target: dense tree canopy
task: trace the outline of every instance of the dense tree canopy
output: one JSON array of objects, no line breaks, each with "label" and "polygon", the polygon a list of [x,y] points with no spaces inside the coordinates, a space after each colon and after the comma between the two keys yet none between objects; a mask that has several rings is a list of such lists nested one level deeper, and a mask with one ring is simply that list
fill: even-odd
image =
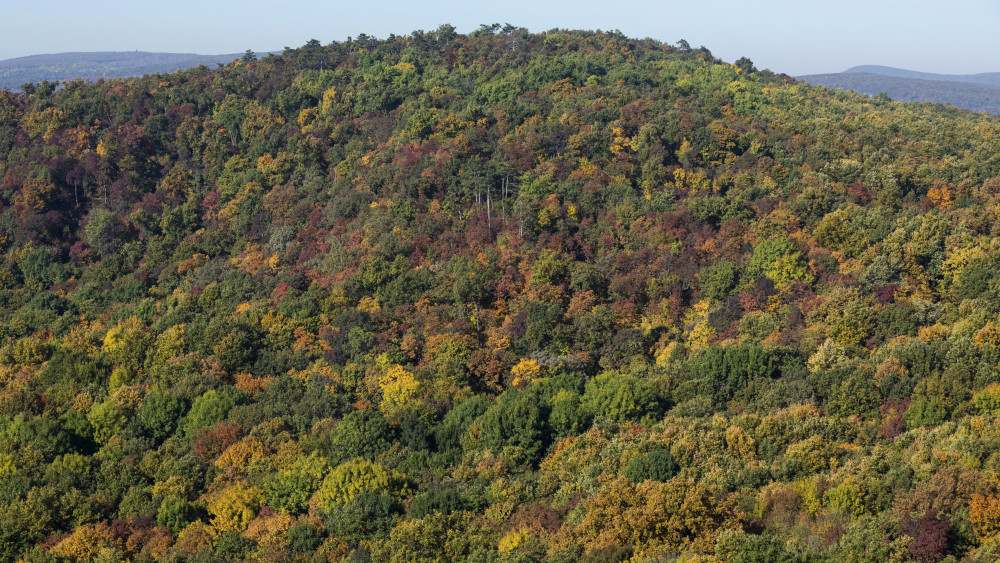
[{"label": "dense tree canopy", "polygon": [[251,52],[228,66],[0,94],[0,560],[555,561],[687,560],[692,561],[995,561],[1000,544],[1000,285],[995,274],[1000,238],[1000,119],[928,104],[902,104],[814,87],[757,68],[746,58],[729,65],[702,49],[631,39],[619,33],[556,30],[534,34],[512,26],[487,25],[466,36],[449,27],[381,40],[366,35],[326,46],[317,41],[258,59]]}]

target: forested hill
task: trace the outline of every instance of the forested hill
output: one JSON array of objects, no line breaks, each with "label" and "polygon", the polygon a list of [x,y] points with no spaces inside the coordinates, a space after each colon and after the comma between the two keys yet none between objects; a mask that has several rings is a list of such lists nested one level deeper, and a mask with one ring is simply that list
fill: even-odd
[{"label": "forested hill", "polygon": [[185,53],[163,53],[132,51],[119,52],[79,52],[35,55],[0,61],[0,88],[16,90],[26,83],[55,82],[78,79],[91,80],[138,76],[153,73],[173,72],[201,65],[214,67],[218,64],[226,64],[241,58],[242,54],[204,55]]},{"label": "forested hill", "polygon": [[0,560],[61,561],[627,561],[996,561],[1000,519],[1000,254],[1000,118],[924,104],[903,104],[812,86],[693,50],[611,33],[485,27],[467,37],[444,25],[436,31],[304,47],[219,68],[0,93]]},{"label": "forested hill", "polygon": [[[854,91],[871,96],[877,96],[882,93],[887,94],[892,100],[904,102],[928,102],[951,105],[958,108],[1000,115],[1000,87],[991,84],[968,81],[948,80],[942,79],[947,75],[932,75],[940,78],[925,79],[896,74],[882,74],[875,72],[848,71],[840,73],[802,76],[798,78],[811,84]],[[973,77],[994,75],[969,75]]]},{"label": "forested hill", "polygon": [[891,67],[875,65],[863,65],[850,68],[844,71],[843,74],[858,73],[865,73],[928,80],[951,82],[962,82],[1000,87],[1000,72],[968,74],[944,74],[921,72]]}]

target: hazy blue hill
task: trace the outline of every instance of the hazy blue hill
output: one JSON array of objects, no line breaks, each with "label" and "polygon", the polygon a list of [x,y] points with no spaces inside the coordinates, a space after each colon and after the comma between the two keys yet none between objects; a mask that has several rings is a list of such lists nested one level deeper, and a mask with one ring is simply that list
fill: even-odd
[{"label": "hazy blue hill", "polygon": [[[893,100],[905,102],[932,102],[952,105],[958,108],[1000,115],[1000,87],[986,84],[940,78],[931,79],[869,72],[856,72],[862,68],[876,68],[922,75],[927,74],[886,67],[856,67],[844,73],[822,74],[796,77],[811,84],[846,90],[852,90],[872,97],[884,92]],[[967,76],[993,76],[988,74]],[[946,75],[929,75],[942,77]]]},{"label": "hazy blue hill", "polygon": [[877,65],[862,65],[848,69],[843,73],[863,73],[926,80],[982,84],[1000,87],[1000,72],[972,74],[944,74],[928,73]]},{"label": "hazy blue hill", "polygon": [[36,55],[0,61],[0,88],[15,89],[28,82],[72,80],[78,78],[91,79],[139,76],[144,74],[172,72],[201,65],[214,66],[218,63],[229,63],[242,54],[201,55],[189,53],[159,53],[131,51],[127,52],[78,52]]}]

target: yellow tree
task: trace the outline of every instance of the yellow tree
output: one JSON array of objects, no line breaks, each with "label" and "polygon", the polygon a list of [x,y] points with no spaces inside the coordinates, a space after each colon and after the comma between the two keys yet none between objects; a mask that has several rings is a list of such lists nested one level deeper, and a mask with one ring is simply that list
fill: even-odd
[{"label": "yellow tree", "polygon": [[386,369],[379,379],[379,383],[382,393],[380,408],[387,416],[392,416],[412,406],[413,399],[419,388],[419,384],[413,373],[398,365],[392,365]]},{"label": "yellow tree", "polygon": [[973,494],[970,506],[968,519],[977,538],[981,541],[985,541],[1000,534],[1000,499],[992,495],[986,496],[979,494]]},{"label": "yellow tree", "polygon": [[128,371],[131,376],[136,376],[143,365],[147,351],[153,345],[154,337],[139,318],[133,316],[108,331],[104,340],[103,349],[115,364]]},{"label": "yellow tree", "polygon": [[242,482],[237,482],[209,496],[207,506],[213,528],[219,532],[228,530],[242,532],[257,515],[263,499],[260,489]]},{"label": "yellow tree", "polygon": [[705,484],[673,478],[666,482],[646,481],[636,484],[625,478],[618,478],[599,490],[589,502],[583,517],[573,530],[574,538],[589,551],[616,546],[632,546],[638,555],[651,557],[682,551],[710,552],[714,547],[716,536],[722,530],[739,526],[742,514],[733,499],[720,497],[717,492]]},{"label": "yellow tree", "polygon": [[231,445],[216,459],[215,464],[220,467],[233,467],[244,468],[256,461],[266,457],[269,453],[268,449],[259,438],[248,436]]},{"label": "yellow tree", "polygon": [[331,470],[314,496],[314,504],[325,511],[337,504],[345,504],[362,492],[373,492],[393,496],[399,499],[405,498],[409,489],[407,480],[405,476],[378,463],[369,461],[362,458],[358,458],[342,464]]}]

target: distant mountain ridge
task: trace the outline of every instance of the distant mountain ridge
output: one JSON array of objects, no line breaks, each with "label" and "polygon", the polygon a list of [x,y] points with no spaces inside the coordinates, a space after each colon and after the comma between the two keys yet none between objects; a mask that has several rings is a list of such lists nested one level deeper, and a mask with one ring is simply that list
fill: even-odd
[{"label": "distant mountain ridge", "polygon": [[166,73],[202,65],[211,66],[228,63],[241,57],[242,53],[212,55],[203,55],[191,53],[169,53],[134,51],[119,52],[75,52],[34,55],[0,61],[0,88],[13,90],[28,82],[73,80],[79,78],[87,80],[138,76],[155,73]]},{"label": "distant mountain ridge", "polygon": [[929,73],[876,65],[862,65],[847,69],[843,73],[863,73],[935,81],[958,82],[981,84],[1000,87],[1000,72],[971,74],[945,74]]},{"label": "distant mountain ridge", "polygon": [[958,108],[1000,115],[1000,73],[987,73],[964,75],[951,75],[919,72],[884,66],[867,65],[853,67],[841,73],[808,75],[795,77],[811,84],[853,91],[872,96],[885,92],[892,100],[904,102],[929,102],[947,104]]}]

